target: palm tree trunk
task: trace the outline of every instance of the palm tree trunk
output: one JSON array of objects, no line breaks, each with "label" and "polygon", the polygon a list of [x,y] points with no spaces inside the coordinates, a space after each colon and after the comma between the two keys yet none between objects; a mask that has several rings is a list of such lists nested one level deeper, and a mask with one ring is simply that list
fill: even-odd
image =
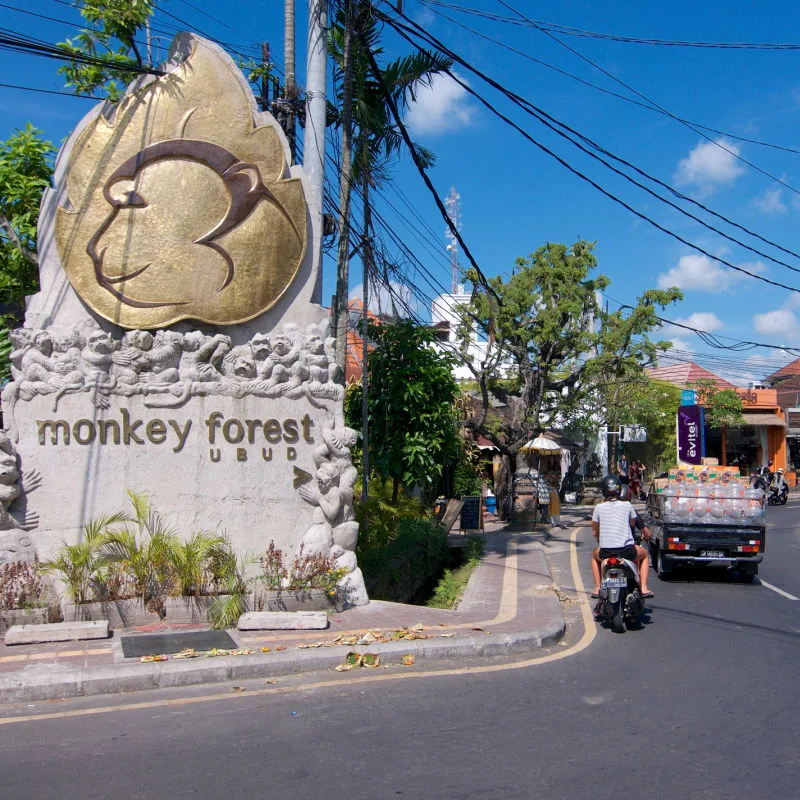
[{"label": "palm tree trunk", "polygon": [[353,38],[353,13],[352,0],[346,0],[346,9],[343,48],[342,134],[341,147],[339,216],[339,232],[336,293],[334,299],[333,318],[336,341],[336,359],[340,371],[341,381],[345,381],[348,312],[350,229],[350,197],[352,173],[352,146],[353,124],[352,86],[353,78],[352,72],[353,60],[352,46]]},{"label": "palm tree trunk", "polygon": [[284,45],[285,73],[284,94],[289,103],[286,120],[286,133],[290,148],[291,162],[294,163],[296,158],[295,125],[294,102],[296,98],[295,63],[295,0],[285,0],[284,7],[285,20],[284,27]]}]

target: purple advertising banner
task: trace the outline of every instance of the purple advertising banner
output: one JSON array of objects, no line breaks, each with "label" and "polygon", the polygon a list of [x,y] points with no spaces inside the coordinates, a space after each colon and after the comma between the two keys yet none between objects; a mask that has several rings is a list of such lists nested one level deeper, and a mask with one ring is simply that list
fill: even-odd
[{"label": "purple advertising banner", "polygon": [[689,406],[679,406],[677,420],[677,446],[679,462],[697,465],[701,464],[705,453],[704,428],[704,407],[695,405]]}]

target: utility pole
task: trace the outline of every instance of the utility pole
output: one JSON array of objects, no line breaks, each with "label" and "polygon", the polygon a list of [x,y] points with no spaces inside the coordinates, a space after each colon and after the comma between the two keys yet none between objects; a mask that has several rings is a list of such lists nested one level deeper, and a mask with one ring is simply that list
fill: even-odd
[{"label": "utility pole", "polygon": [[312,295],[312,302],[320,304],[322,299],[322,262],[321,240],[323,224],[323,209],[325,134],[327,105],[326,96],[327,66],[327,0],[309,0],[309,22],[308,33],[306,95],[306,120],[304,142],[304,166],[312,189],[308,201],[314,241],[313,246],[319,260],[314,266],[316,273],[316,282]]},{"label": "utility pole", "polygon": [[262,42],[261,47],[262,66],[265,67],[261,77],[261,96],[260,98],[262,111],[269,111],[269,75],[266,68],[270,62],[270,51],[268,42]]},{"label": "utility pole", "polygon": [[294,106],[297,96],[295,60],[295,0],[285,0],[284,49],[285,64],[284,93],[287,104],[286,125],[285,130],[289,144],[292,164],[296,161],[295,117]]},{"label": "utility pole", "polygon": [[339,231],[336,292],[334,300],[333,318],[336,340],[336,358],[343,381],[346,364],[346,350],[348,318],[349,264],[350,253],[350,198],[352,175],[352,154],[353,116],[352,100],[353,88],[353,0],[345,0],[345,19],[343,43],[342,111],[341,116],[342,126],[340,180],[339,217]]}]

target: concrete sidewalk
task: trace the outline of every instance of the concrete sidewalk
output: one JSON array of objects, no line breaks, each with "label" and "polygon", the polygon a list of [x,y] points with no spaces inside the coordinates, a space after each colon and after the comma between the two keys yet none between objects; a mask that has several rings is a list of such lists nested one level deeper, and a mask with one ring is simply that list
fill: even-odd
[{"label": "concrete sidewalk", "polygon": [[[114,632],[109,640],[13,646],[0,645],[0,702],[31,701],[141,690],[333,670],[344,663],[348,652],[377,653],[383,665],[398,665],[411,661],[421,666],[439,660],[454,660],[529,652],[560,639],[566,626],[542,547],[548,530],[524,531],[490,522],[485,533],[485,552],[480,566],[474,571],[458,610],[445,610],[379,601],[330,615],[330,628],[320,631],[229,632],[241,654],[179,659],[170,654],[164,661],[142,663],[138,658],[124,658],[120,641],[122,635],[208,629],[202,626],[157,626]],[[584,515],[570,515],[574,524],[583,524]]]}]

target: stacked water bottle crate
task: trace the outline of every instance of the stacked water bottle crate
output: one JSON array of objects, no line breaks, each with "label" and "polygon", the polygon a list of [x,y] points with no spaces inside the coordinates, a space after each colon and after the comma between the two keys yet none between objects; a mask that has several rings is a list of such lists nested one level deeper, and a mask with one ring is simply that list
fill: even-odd
[{"label": "stacked water bottle crate", "polygon": [[688,524],[719,525],[763,525],[765,518],[764,491],[749,486],[748,482],[735,470],[720,468],[714,470],[704,469],[671,470],[669,482],[658,492],[663,495],[663,517],[665,522]]}]

